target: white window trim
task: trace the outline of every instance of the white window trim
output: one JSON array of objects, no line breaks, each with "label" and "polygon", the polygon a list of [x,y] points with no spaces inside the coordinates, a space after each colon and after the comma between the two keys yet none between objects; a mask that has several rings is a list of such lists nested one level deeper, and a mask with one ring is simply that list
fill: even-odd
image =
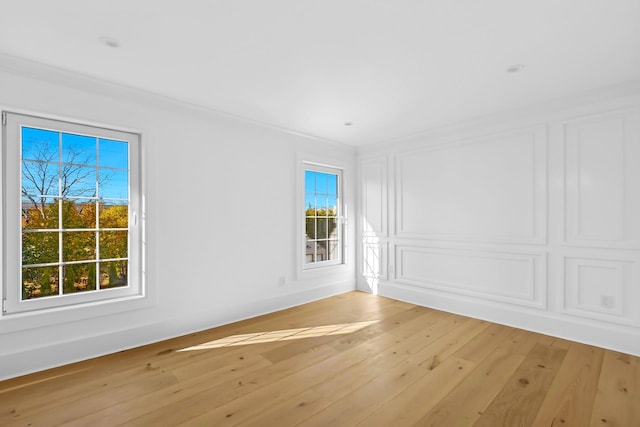
[{"label": "white window trim", "polygon": [[[145,259],[144,232],[145,228],[144,193],[144,171],[142,131],[113,126],[12,109],[1,109],[4,121],[6,116],[6,126],[2,127],[2,150],[0,161],[3,166],[0,181],[3,192],[3,198],[0,207],[3,241],[0,257],[3,263],[2,275],[3,285],[0,290],[3,306],[0,315],[0,332],[20,330],[68,320],[71,311],[74,321],[134,309],[143,308],[153,304],[145,285]],[[53,298],[62,302],[52,304],[43,299],[21,301],[19,286],[10,287],[11,283],[20,283],[20,204],[21,196],[19,187],[21,162],[20,147],[14,142],[19,140],[19,130],[21,125],[50,128],[77,133],[79,128],[88,127],[90,133],[102,137],[127,141],[132,144],[130,151],[130,225],[131,241],[129,251],[130,265],[129,287],[82,293]],[[136,141],[128,139],[130,134],[136,134]]]},{"label": "white window trim", "polygon": [[[347,269],[349,261],[348,256],[348,206],[346,202],[346,193],[348,188],[348,171],[346,166],[343,162],[320,156],[306,155],[307,156],[298,155],[296,179],[297,186],[296,209],[296,261],[297,279],[303,280],[318,276],[325,276],[341,272]],[[340,259],[336,261],[319,262],[311,264],[305,262],[306,235],[305,206],[305,171],[309,169],[332,173],[337,170],[341,172],[339,196],[340,255]]]}]

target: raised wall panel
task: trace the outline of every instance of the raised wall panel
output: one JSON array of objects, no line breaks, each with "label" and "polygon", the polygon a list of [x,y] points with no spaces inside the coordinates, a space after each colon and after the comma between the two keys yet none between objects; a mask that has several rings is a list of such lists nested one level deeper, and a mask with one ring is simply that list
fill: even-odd
[{"label": "raised wall panel", "polygon": [[399,245],[396,249],[396,282],[444,291],[476,296],[484,298],[542,308],[546,307],[545,277],[546,273],[546,261],[544,255],[527,253],[453,249],[405,246]]},{"label": "raised wall panel", "polygon": [[396,158],[396,220],[395,228],[397,237],[515,243],[546,243],[546,128],[542,126],[427,148],[417,151],[399,154]]},{"label": "raised wall panel", "polygon": [[565,124],[564,131],[565,218],[564,225],[564,238],[566,244],[592,247],[640,249],[640,227],[637,222],[640,211],[640,134],[638,130],[639,114],[626,112],[612,115],[584,119]]},{"label": "raised wall panel", "polygon": [[362,242],[362,248],[363,260],[362,267],[362,276],[369,281],[387,280],[387,243],[369,239]]},{"label": "raised wall panel", "polygon": [[385,156],[378,158],[368,159],[360,161],[362,228],[363,236],[373,236],[371,235],[383,236],[387,236],[387,161]]},{"label": "raised wall panel", "polygon": [[566,312],[592,318],[625,323],[635,323],[635,311],[638,305],[637,294],[634,290],[635,283],[633,278],[638,264],[632,259],[598,259],[574,257],[564,257],[565,300],[564,307]]}]

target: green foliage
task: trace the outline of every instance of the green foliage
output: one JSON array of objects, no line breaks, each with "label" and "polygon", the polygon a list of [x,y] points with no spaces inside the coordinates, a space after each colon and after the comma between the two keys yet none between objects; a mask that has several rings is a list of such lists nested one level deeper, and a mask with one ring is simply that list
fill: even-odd
[{"label": "green foliage", "polygon": [[41,269],[43,270],[40,280],[40,295],[43,296],[48,296],[52,294],[51,283],[51,269],[49,268],[45,268]]},{"label": "green foliage", "polygon": [[95,290],[96,288],[96,267],[94,263],[90,263],[88,270],[87,285],[87,290]]},{"label": "green foliage", "polygon": [[[122,231],[98,231],[101,259],[114,258],[126,258],[128,249],[128,206],[99,204],[95,202],[79,203],[73,200],[61,200],[62,227],[66,229],[88,229],[93,231],[80,232],[66,231],[62,232],[63,261],[77,261],[88,260],[86,264],[65,265],[64,279],[62,284],[64,293],[73,293],[87,289],[94,290],[98,288],[96,277],[96,230],[96,208],[100,211],[100,228],[122,228]],[[60,233],[54,230],[59,228],[59,205],[57,201],[53,203],[36,205],[23,209],[23,230],[53,230],[51,231],[23,233],[22,250],[22,265],[53,263],[59,262]],[[52,284],[52,278],[58,273],[51,268],[23,268],[22,287],[22,297],[26,299],[57,294],[57,285]],[[124,267],[124,273],[119,275],[115,263],[111,262],[108,268],[110,286],[126,285],[126,262],[122,263]]]},{"label": "green foliage", "polygon": [[109,280],[109,285],[117,285],[118,281],[118,273],[116,267],[114,263],[110,263],[108,270]]},{"label": "green foliage", "polygon": [[64,282],[63,289],[63,293],[67,294],[75,292],[75,286],[74,286],[78,279],[77,278],[76,265],[66,265],[65,268]]},{"label": "green foliage", "polygon": [[328,209],[317,209],[310,207],[308,207],[305,212],[306,220],[305,228],[306,236],[310,239],[326,239],[332,236],[337,226],[336,210],[332,208]]},{"label": "green foliage", "polygon": [[[101,260],[96,259],[96,253],[105,253],[101,258],[127,258],[128,238],[128,206],[112,206],[96,201],[96,168],[80,166],[91,164],[91,152],[72,145],[65,146],[61,152],[58,146],[45,139],[30,141],[30,155],[22,164],[22,261],[22,265],[54,264],[52,266],[22,268],[22,295],[24,299],[57,294],[61,285],[65,294],[99,287],[96,271]],[[102,171],[98,180],[98,187],[111,180],[112,174]],[[60,261],[88,261],[84,263],[60,266]],[[102,228],[119,228],[121,232],[103,232]],[[66,231],[72,229],[81,229],[89,231]],[[71,197],[85,197],[85,199],[71,199]],[[59,283],[61,268],[63,281]],[[50,168],[56,162],[59,166]]]},{"label": "green foliage", "polygon": [[62,200],[62,208],[63,228],[84,228],[91,225],[85,221],[80,212],[82,205],[76,205],[75,201],[71,200]]},{"label": "green foliage", "polygon": [[128,228],[128,206],[124,205],[120,205],[106,206],[100,205],[100,223],[102,228]]}]

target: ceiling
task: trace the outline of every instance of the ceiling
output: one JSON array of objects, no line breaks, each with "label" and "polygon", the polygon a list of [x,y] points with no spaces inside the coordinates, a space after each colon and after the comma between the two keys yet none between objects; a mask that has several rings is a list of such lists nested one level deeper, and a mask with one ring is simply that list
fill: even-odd
[{"label": "ceiling", "polygon": [[[625,82],[640,79],[640,0],[182,0],[0,0],[0,52],[143,90],[300,133],[356,146],[386,141],[436,127]],[[515,64],[525,65],[518,73],[506,71]]]}]

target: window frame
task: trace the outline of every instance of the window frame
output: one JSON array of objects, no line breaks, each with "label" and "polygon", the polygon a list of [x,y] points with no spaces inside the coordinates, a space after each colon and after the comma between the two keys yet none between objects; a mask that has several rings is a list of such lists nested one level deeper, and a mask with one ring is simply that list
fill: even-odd
[{"label": "window frame", "polygon": [[[298,205],[299,206],[298,215],[299,224],[297,236],[298,236],[299,246],[297,244],[299,269],[302,273],[336,268],[346,264],[346,251],[345,238],[346,234],[345,230],[346,224],[344,194],[345,168],[341,166],[304,160],[299,162],[300,168],[299,178],[300,186]],[[306,260],[306,248],[307,244],[306,235],[306,171],[310,171],[333,174],[337,176],[337,211],[336,215],[337,221],[337,227],[338,255],[337,259],[332,260],[316,261],[309,263]]]},{"label": "window frame", "polygon": [[[133,131],[118,129],[112,127],[19,112],[3,111],[3,159],[3,190],[4,194],[2,210],[3,222],[3,264],[4,276],[2,316],[45,312],[73,307],[83,307],[91,304],[126,300],[145,296],[143,272],[143,234],[141,134]],[[75,293],[44,298],[22,299],[22,251],[21,200],[22,162],[21,127],[29,127],[90,136],[98,138],[122,141],[127,142],[129,151],[128,228],[129,237],[127,257],[128,271],[128,283],[126,287],[120,287]],[[63,229],[60,223],[57,232]]]}]

